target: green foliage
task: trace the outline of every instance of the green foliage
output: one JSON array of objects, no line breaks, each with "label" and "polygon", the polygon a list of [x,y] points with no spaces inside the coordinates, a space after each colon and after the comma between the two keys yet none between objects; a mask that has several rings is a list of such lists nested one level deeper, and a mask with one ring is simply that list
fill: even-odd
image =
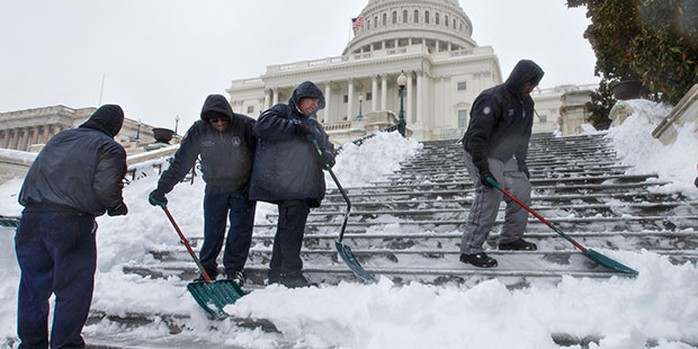
[{"label": "green foliage", "polygon": [[[587,6],[587,16],[592,22],[584,34],[591,44],[597,59],[595,74],[601,76],[606,89],[621,80],[637,79],[642,82],[647,96],[652,96],[658,100],[676,104],[691,87],[698,82],[698,1],[692,0],[567,0],[568,7]],[[609,102],[600,95],[594,103]]]},{"label": "green foliage", "polygon": [[610,111],[616,102],[611,89],[607,81],[601,79],[598,90],[591,95],[591,102],[587,103],[586,107],[589,114],[588,120],[596,127],[603,125],[608,125],[611,121],[609,117]]}]

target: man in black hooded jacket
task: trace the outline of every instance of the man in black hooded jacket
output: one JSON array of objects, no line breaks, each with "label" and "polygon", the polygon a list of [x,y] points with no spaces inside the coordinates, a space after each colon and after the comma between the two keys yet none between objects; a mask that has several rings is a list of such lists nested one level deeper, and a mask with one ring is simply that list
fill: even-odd
[{"label": "man in black hooded jacket", "polygon": [[[537,64],[529,60],[521,60],[516,65],[506,82],[483,91],[476,99],[471,110],[471,117],[468,128],[462,140],[465,152],[465,165],[474,184],[475,196],[461,241],[460,261],[479,267],[497,267],[497,261],[484,252],[483,246],[495,222],[503,194],[487,180],[493,179],[527,205],[530,201],[531,185],[529,181],[530,176],[526,161],[533,122],[534,104],[530,94],[543,77],[544,72]],[[522,239],[528,218],[526,211],[513,201],[507,199],[506,203],[505,220],[501,230],[498,246],[500,250],[535,250],[538,246]]]},{"label": "man in black hooded jacket", "polygon": [[123,110],[117,105],[104,105],[95,111],[89,119],[78,128],[65,131],[53,136],[34,160],[26,176],[19,195],[19,203],[24,207],[15,238],[16,253],[21,272],[18,302],[18,334],[21,348],[47,348],[49,344],[48,326],[49,306],[48,300],[52,293],[56,295],[50,342],[51,348],[84,348],[85,343],[81,335],[91,305],[97,256],[95,238],[97,226],[95,217],[106,213],[110,216],[127,215],[127,208],[122,198],[123,180],[127,169],[125,149],[113,139],[120,131],[124,118]]},{"label": "man in black hooded jacket", "polygon": [[252,167],[256,141],[252,131],[256,120],[244,115],[235,113],[223,95],[209,95],[204,102],[199,120],[194,123],[184,136],[172,163],[162,174],[157,187],[149,196],[149,202],[153,205],[165,207],[167,203],[165,196],[184,178],[194,165],[199,155],[204,180],[206,184],[204,199],[204,241],[200,251],[200,261],[209,276],[215,280],[219,273],[216,260],[222,248],[225,235],[226,221],[230,219],[230,226],[226,240],[223,260],[225,277],[234,281],[241,287],[245,282],[243,270],[248,256],[253,230],[256,202],[249,200],[248,190]]},{"label": "man in black hooded jacket", "polygon": [[[279,215],[268,276],[268,283],[280,283],[290,288],[311,286],[302,273],[303,263],[300,256],[305,226],[310,208],[319,206],[325,194],[325,184],[323,168],[331,168],[335,162],[334,147],[317,119],[316,112],[324,108],[325,100],[322,93],[314,83],[306,81],[297,86],[287,104],[278,104],[261,114],[254,129],[255,133],[258,138],[258,144],[250,189],[250,198],[277,204]],[[312,141],[316,142],[321,150],[321,157]]]}]

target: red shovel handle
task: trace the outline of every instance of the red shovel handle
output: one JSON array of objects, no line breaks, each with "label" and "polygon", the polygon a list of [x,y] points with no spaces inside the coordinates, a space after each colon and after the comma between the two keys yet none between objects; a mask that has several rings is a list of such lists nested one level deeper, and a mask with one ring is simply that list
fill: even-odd
[{"label": "red shovel handle", "polygon": [[501,191],[507,197],[515,202],[530,213],[537,218],[542,222],[551,228],[561,236],[570,242],[576,247],[586,254],[588,250],[576,241],[561,231],[550,222],[540,215],[535,211],[522,202],[512,194],[507,191],[493,178],[488,176],[486,180],[497,189]]},{"label": "red shovel handle", "polygon": [[200,261],[191,247],[188,241],[182,232],[172,216],[166,206],[161,207],[165,213],[178,234],[181,240],[186,247],[189,253],[197,265],[203,276],[206,282],[210,282],[212,281],[208,274],[203,267]]}]

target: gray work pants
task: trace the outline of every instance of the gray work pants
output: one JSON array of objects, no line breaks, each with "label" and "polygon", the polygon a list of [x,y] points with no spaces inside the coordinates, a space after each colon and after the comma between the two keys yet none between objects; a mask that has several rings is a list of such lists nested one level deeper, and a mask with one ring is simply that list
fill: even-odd
[{"label": "gray work pants", "polygon": [[[469,214],[462,237],[460,249],[462,254],[472,254],[484,252],[483,244],[487,239],[496,219],[500,203],[504,197],[506,203],[505,220],[500,233],[499,243],[506,243],[515,241],[523,237],[528,218],[528,212],[512,200],[505,198],[500,191],[492,187],[484,186],[480,181],[479,171],[473,163],[471,155],[465,152],[465,166],[474,184],[475,194],[474,201]],[[488,158],[489,168],[495,179],[502,187],[528,206],[530,205],[531,185],[524,172],[518,170],[517,162],[512,158],[504,162],[493,158]]]}]

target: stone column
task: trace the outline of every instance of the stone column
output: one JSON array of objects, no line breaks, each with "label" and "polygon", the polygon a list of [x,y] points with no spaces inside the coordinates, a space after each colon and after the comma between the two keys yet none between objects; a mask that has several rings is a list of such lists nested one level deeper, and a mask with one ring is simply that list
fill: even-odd
[{"label": "stone column", "polygon": [[42,137],[43,144],[46,144],[48,141],[50,137],[49,131],[50,132],[49,128],[51,128],[47,125],[45,125],[41,128],[43,128]]},{"label": "stone column", "polygon": [[387,108],[387,94],[388,90],[387,79],[388,78],[387,74],[382,74],[381,77],[381,110],[386,112]]},{"label": "stone column", "polygon": [[331,113],[330,109],[331,105],[331,80],[330,82],[329,80],[325,82],[324,95],[325,100],[324,119],[325,123],[331,123]]},{"label": "stone column", "polygon": [[10,130],[11,134],[11,137],[8,145],[8,149],[17,149],[18,139],[19,135],[17,129],[15,128]]},{"label": "stone column", "polygon": [[39,127],[37,126],[33,127],[32,126],[31,133],[31,138],[30,145],[36,144],[40,142],[38,142],[39,131]]},{"label": "stone column", "polygon": [[354,82],[352,78],[348,79],[348,88],[347,115],[347,121],[351,121],[353,117],[353,102]]},{"label": "stone column", "polygon": [[423,115],[424,81],[424,72],[420,70],[417,74],[417,79],[416,86],[417,90],[416,97],[416,112],[414,118],[416,123],[420,123],[424,122]]},{"label": "stone column", "polygon": [[18,148],[18,150],[22,150],[24,151],[28,150],[28,146],[30,141],[30,128],[24,128],[22,129],[21,142]]},{"label": "stone column", "polygon": [[372,78],[372,90],[371,111],[375,112],[377,109],[377,101],[378,85],[377,76],[374,75],[370,78]]},{"label": "stone column", "polygon": [[410,71],[405,73],[407,77],[406,96],[406,106],[405,110],[406,114],[405,119],[410,121],[409,123],[415,123],[413,110],[412,105],[413,107],[413,73],[414,72]]},{"label": "stone column", "polygon": [[278,88],[273,88],[273,95],[272,102],[272,106],[277,104],[279,99],[279,93]]},{"label": "stone column", "polygon": [[9,135],[9,130],[3,130],[1,131],[0,140],[0,147],[3,148],[7,148],[7,146]]}]

